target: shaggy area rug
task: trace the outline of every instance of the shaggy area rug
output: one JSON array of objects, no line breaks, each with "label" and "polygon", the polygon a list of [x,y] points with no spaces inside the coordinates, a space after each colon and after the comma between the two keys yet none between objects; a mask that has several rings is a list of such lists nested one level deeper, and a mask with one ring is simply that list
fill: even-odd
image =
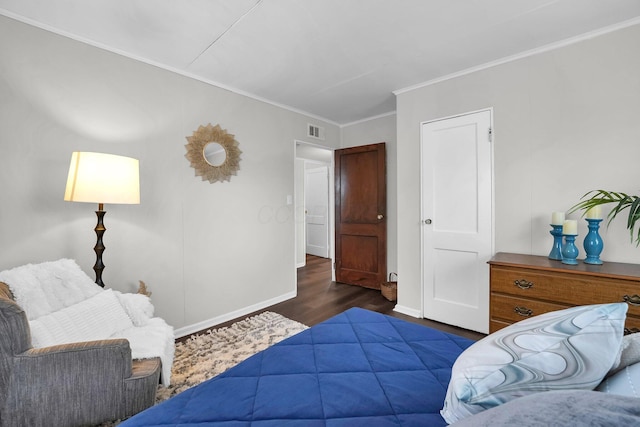
[{"label": "shaggy area rug", "polygon": [[[276,343],[305,330],[308,326],[287,318],[279,314],[268,311],[235,323],[228,327],[208,330],[203,333],[192,336],[185,341],[176,343],[174,360],[172,368],[171,385],[167,387],[159,386],[156,395],[156,404],[225,371],[256,353]],[[117,425],[119,421],[102,424],[101,427],[111,427]]]},{"label": "shaggy area rug", "polygon": [[256,353],[309,327],[275,313],[268,311],[235,323],[228,327],[208,330],[204,333],[192,336],[187,340],[176,344],[174,361],[172,369],[171,385],[167,387],[159,386],[156,397],[156,404],[225,371]]}]

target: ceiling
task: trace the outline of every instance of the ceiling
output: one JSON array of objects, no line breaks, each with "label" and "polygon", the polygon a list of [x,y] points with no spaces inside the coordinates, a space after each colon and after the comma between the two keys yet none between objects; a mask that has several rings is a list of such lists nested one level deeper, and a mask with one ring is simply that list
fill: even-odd
[{"label": "ceiling", "polygon": [[243,94],[342,125],[396,111],[394,92],[568,41],[640,22],[640,0],[179,0],[0,0],[0,14]]}]

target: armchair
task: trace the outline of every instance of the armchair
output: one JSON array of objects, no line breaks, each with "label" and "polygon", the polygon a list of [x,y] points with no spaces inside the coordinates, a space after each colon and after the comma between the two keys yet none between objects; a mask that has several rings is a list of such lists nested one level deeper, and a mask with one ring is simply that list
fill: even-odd
[{"label": "armchair", "polygon": [[169,385],[174,348],[173,329],[163,319],[153,316],[154,307],[148,297],[138,294],[125,294],[97,286],[73,260],[63,259],[57,261],[29,264],[0,272],[0,427],[27,426],[82,426],[93,425],[130,416],[152,405],[159,382]]},{"label": "armchair", "polygon": [[30,328],[25,312],[13,299],[12,293],[5,283],[0,283],[0,383],[0,423],[1,427],[26,426],[70,426],[91,425],[132,415],[152,405],[154,401],[160,374],[161,363],[159,357],[132,361],[130,345],[126,339],[114,339],[64,344],[35,349],[31,345]]}]

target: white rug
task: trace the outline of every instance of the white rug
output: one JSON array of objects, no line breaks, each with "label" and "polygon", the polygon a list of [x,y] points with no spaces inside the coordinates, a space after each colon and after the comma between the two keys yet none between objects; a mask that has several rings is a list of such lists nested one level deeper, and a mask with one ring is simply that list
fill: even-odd
[{"label": "white rug", "polygon": [[174,361],[172,369],[171,386],[167,387],[159,386],[156,398],[157,403],[215,376],[223,372],[256,353],[309,327],[278,314],[268,311],[235,323],[228,327],[209,330],[204,333],[192,336],[187,340],[176,344]]},{"label": "white rug", "polygon": [[[305,330],[308,326],[287,318],[279,314],[268,311],[235,323],[228,327],[208,330],[198,335],[194,335],[185,341],[176,343],[174,360],[172,369],[171,384],[168,388],[159,385],[156,396],[156,404],[221,373],[241,362],[256,353],[276,343]],[[121,420],[100,424],[100,427],[113,427],[118,425]]]}]

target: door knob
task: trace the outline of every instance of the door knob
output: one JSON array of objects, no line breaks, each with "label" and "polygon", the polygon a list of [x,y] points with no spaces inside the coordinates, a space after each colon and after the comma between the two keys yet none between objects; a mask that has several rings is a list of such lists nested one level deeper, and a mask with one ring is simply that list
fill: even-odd
[{"label": "door knob", "polygon": [[428,225],[432,223],[432,220],[431,219],[427,219],[423,221],[425,222],[424,223]]},{"label": "door knob", "polygon": [[377,217],[378,220],[381,220],[385,217],[381,214],[378,214]]}]

